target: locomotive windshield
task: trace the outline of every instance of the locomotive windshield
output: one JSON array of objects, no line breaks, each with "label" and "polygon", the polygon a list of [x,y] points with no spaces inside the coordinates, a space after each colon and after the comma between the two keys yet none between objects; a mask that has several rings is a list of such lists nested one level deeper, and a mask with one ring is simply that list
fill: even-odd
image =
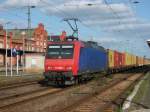
[{"label": "locomotive windshield", "polygon": [[45,57],[52,59],[72,59],[73,57],[74,46],[72,44],[70,45],[58,44],[56,45],[49,45],[47,49],[47,56]]}]

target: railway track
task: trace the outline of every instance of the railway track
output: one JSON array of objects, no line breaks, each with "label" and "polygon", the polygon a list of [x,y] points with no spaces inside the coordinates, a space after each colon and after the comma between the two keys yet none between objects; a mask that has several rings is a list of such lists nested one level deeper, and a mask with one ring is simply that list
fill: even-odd
[{"label": "railway track", "polygon": [[[18,93],[13,95],[11,94],[5,97],[0,97],[0,111],[3,110],[7,110],[8,108],[12,108],[16,106],[16,105],[20,105],[24,103],[29,102],[33,100],[35,100],[39,98],[41,98],[45,96],[50,95],[61,92],[67,90],[71,89],[72,88],[79,86],[77,85],[74,86],[65,88],[60,88],[46,87],[42,87],[36,90],[32,90],[28,92],[20,93],[22,94]],[[17,84],[11,85],[10,85],[3,87],[0,88],[0,92],[2,91],[6,91],[11,89],[22,88],[20,87],[25,87],[27,88],[29,86],[37,85],[39,83],[36,81],[32,81],[34,82],[25,82]]]},{"label": "railway track", "polygon": [[26,86],[29,85],[38,84],[40,80],[35,80],[33,81],[28,81],[22,82],[11,84],[9,84],[4,86],[0,86],[0,91],[4,90],[9,89],[20,87]]},{"label": "railway track", "polygon": [[41,97],[45,95],[52,94],[61,90],[60,88],[56,88],[48,87],[41,86],[41,84],[39,84],[39,80],[35,80],[37,81],[29,81],[17,83],[10,85],[12,84],[7,85],[3,87],[0,87],[0,110],[6,109],[6,108],[15,106],[16,105],[21,104],[21,103],[35,99],[39,97]]},{"label": "railway track", "polygon": [[62,88],[57,88],[43,87],[44,88],[40,88],[36,90],[27,92],[20,94],[11,95],[7,97],[4,97],[0,98],[0,111],[3,110],[8,109],[6,108],[10,108],[16,105],[19,105],[25,102],[31,101],[38,98],[48,95],[56,93],[62,91]]},{"label": "railway track", "polygon": [[[107,86],[104,88],[97,92],[97,91],[82,98],[74,102],[72,99],[68,99],[72,101],[72,103],[71,104],[64,106],[62,106],[64,104],[62,100],[66,101],[65,96],[69,98],[71,95],[78,96],[73,93],[76,92],[73,90],[74,92],[70,92],[72,91],[72,89],[77,87],[77,89],[79,85],[66,88],[58,88],[46,87],[42,87],[36,90],[34,90],[20,94],[11,95],[6,97],[0,98],[0,111],[7,112],[16,112],[20,110],[11,111],[18,108],[23,109],[26,104],[29,105],[35,104],[33,102],[41,101],[37,103],[39,103],[39,105],[43,98],[44,99],[45,99],[50,96],[51,97],[52,95],[52,99],[50,99],[47,101],[44,100],[43,104],[44,103],[48,102],[47,103],[49,107],[50,110],[51,106],[54,110],[51,112],[58,112],[59,110],[62,112],[75,112],[73,111],[80,112],[94,112],[92,108],[96,109],[97,108],[98,104],[91,102],[93,98],[96,103],[95,99],[99,99],[100,102],[101,100],[98,95],[102,94],[103,92],[108,90],[112,87],[113,87],[120,82],[120,84],[123,80],[126,81],[130,82],[133,80],[131,79],[126,78],[122,78],[114,77],[116,78],[106,84]],[[32,109],[39,106],[30,106],[30,110],[31,112],[35,112],[39,109]],[[104,108],[104,107],[110,105],[112,102],[105,100],[104,100],[106,104],[104,105],[103,106],[103,110]],[[59,108],[60,109],[56,108],[53,108],[54,102]],[[81,88],[86,87],[88,86],[86,84],[80,86]],[[46,112],[51,111],[49,110],[42,110]],[[69,96],[66,96],[66,92],[69,95]],[[131,76],[131,74],[126,75],[129,76]],[[86,101],[89,104],[85,104]],[[79,101],[80,103],[82,105],[79,105]],[[77,109],[77,106],[79,110],[75,110]],[[63,107],[58,106],[60,105]],[[53,98],[55,97],[56,95],[56,98]],[[57,98],[58,97],[59,95],[59,98]],[[30,86],[29,84],[28,86]],[[94,103],[94,107],[93,105]],[[102,109],[102,105],[101,108]],[[94,108],[95,106],[96,108]],[[93,111],[90,111],[91,110]]]},{"label": "railway track", "polygon": [[63,112],[104,112],[102,111],[107,112],[113,112],[113,109],[112,108],[108,108],[109,106],[116,102],[113,102],[120,97],[120,95],[124,93],[130,85],[134,83],[134,82],[140,78],[141,78],[142,74],[136,74],[132,76],[128,76],[127,79],[122,79],[118,81],[111,84],[105,88],[98,92],[94,93],[87,97],[86,97],[83,99],[75,103],[74,104],[67,107],[60,111]]}]

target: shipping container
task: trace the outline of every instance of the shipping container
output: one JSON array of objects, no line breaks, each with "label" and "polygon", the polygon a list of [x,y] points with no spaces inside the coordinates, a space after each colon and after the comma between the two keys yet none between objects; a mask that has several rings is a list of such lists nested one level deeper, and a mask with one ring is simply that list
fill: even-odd
[{"label": "shipping container", "polygon": [[149,65],[150,64],[150,60],[146,58],[144,60],[144,65]]},{"label": "shipping container", "polygon": [[114,51],[114,66],[115,68],[119,68],[119,53],[116,51]]},{"label": "shipping container", "polygon": [[118,52],[118,67],[121,68],[122,68],[123,64],[123,60],[122,53]]},{"label": "shipping container", "polygon": [[139,67],[141,65],[140,61],[140,57],[138,55],[137,59],[137,63]]},{"label": "shipping container", "polygon": [[107,51],[103,50],[105,49],[101,50],[93,48],[81,48],[80,52],[79,63],[79,73],[86,72],[90,72],[88,73],[93,72],[98,72],[104,70],[108,69],[107,68],[107,60],[108,62],[107,58],[108,59],[107,55]]},{"label": "shipping container", "polygon": [[138,65],[138,66],[142,66],[144,63],[144,58],[142,57],[138,57],[138,61],[137,59],[138,63],[137,61]]},{"label": "shipping container", "polygon": [[142,65],[144,65],[144,57],[142,57],[141,60]]},{"label": "shipping container", "polygon": [[121,68],[123,64],[122,59],[122,53],[118,52],[119,51],[114,51],[114,64],[115,68]]},{"label": "shipping container", "polygon": [[127,66],[131,66],[131,55],[129,53],[125,52],[125,65]]},{"label": "shipping container", "polygon": [[136,65],[136,57],[137,56],[133,55],[133,61],[135,67]]},{"label": "shipping container", "polygon": [[109,49],[108,50],[108,66],[110,69],[114,68],[114,51]]},{"label": "shipping container", "polygon": [[122,53],[122,66],[125,67],[125,53]]},{"label": "shipping container", "polygon": [[136,56],[136,66],[140,66],[138,64],[138,56]]}]

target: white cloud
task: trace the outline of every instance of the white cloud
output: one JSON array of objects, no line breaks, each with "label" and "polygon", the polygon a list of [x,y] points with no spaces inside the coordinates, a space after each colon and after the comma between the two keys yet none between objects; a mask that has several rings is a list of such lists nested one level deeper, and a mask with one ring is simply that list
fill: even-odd
[{"label": "white cloud", "polygon": [[[140,20],[135,17],[131,8],[126,5],[122,3],[118,3],[107,5],[101,0],[100,1],[100,3],[96,3],[99,1],[97,0],[92,1],[90,0],[80,0],[82,1],[76,0],[71,0],[73,1],[68,1],[62,2],[58,4],[55,4],[55,2],[50,2],[51,6],[50,7],[48,3],[47,5],[44,9],[47,14],[52,15],[63,18],[69,17],[73,17],[78,18],[85,24],[90,26],[91,27],[100,27],[103,31],[107,31],[110,33],[112,33],[118,31],[122,34],[122,31],[126,33],[133,33],[129,31],[131,30],[135,30],[133,32],[137,30],[137,31],[149,28],[149,24],[145,23],[141,23]],[[93,5],[91,6],[86,5],[91,2]]]},{"label": "white cloud", "polygon": [[6,1],[0,4],[0,11],[2,11],[9,10],[15,8],[13,9],[26,7],[29,5],[32,6],[32,5],[37,6],[40,4],[40,0],[6,0]]},{"label": "white cloud", "polygon": [[0,19],[0,24],[2,24],[2,25],[6,23],[6,20],[1,18]]},{"label": "white cloud", "polygon": [[[107,5],[105,4],[103,0],[6,0],[6,2],[2,3],[0,6],[0,10],[5,9],[13,8],[14,7],[20,7],[28,5],[28,1],[30,1],[30,5],[36,5],[40,7],[41,7],[41,11],[51,16],[56,16],[62,19],[65,18],[70,17],[74,17],[79,19],[87,26],[92,27],[99,31],[100,32],[102,31],[106,33],[106,34],[110,34],[112,36],[101,37],[103,38],[98,37],[93,40],[96,40],[106,44],[107,45],[111,44],[117,47],[120,44],[118,40],[121,39],[125,40],[126,39],[130,39],[133,43],[136,37],[140,40],[142,38],[147,39],[145,38],[149,37],[150,33],[148,29],[150,29],[150,23],[146,22],[144,22],[140,19],[135,16],[131,8],[125,4],[123,3],[114,3]],[[145,44],[142,40],[143,43],[138,42],[140,43],[138,44]],[[87,5],[89,4],[94,4],[92,5]],[[126,45],[126,42],[123,44]]]},{"label": "white cloud", "polygon": [[0,20],[0,24],[4,26],[5,28],[7,23],[7,27],[12,28],[25,28],[24,25],[25,27],[25,23],[24,22],[19,20],[17,21],[11,21],[1,18]]},{"label": "white cloud", "polygon": [[7,0],[3,5],[3,6],[14,7],[18,7],[30,5],[39,5],[37,4],[41,1],[39,0]]}]

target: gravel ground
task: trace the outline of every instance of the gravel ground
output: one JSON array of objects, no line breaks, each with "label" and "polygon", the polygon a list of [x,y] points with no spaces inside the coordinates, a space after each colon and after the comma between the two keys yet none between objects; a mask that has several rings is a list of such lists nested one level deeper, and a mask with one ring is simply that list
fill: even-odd
[{"label": "gravel ground", "polygon": [[20,75],[21,74],[23,73],[19,73],[19,75],[16,75],[14,72],[12,77],[11,75],[10,77],[10,73],[8,71],[8,77],[7,75],[6,77],[4,72],[0,72],[0,87],[5,86],[11,84],[22,82],[31,81],[36,80],[40,80],[44,79],[43,74],[26,74]]},{"label": "gravel ground", "polygon": [[150,109],[142,109],[133,111],[131,112],[150,112]]},{"label": "gravel ground", "polygon": [[14,95],[21,94],[33,91],[36,91],[34,90],[45,88],[43,87],[39,84],[34,84],[32,85],[28,85],[20,87],[12,88],[13,89],[4,90],[0,91],[0,99],[6,97],[8,97]]},{"label": "gravel ground", "polygon": [[12,108],[8,108],[5,110],[0,110],[0,111],[5,112],[20,112],[21,109],[21,112],[57,112],[65,108],[66,106],[74,104],[76,102],[77,102],[83,98],[84,98],[90,95],[91,94],[95,93],[95,92],[100,90],[106,84],[110,81],[115,78],[115,80],[126,77],[124,76],[126,75],[118,74],[114,76],[111,77],[113,78],[109,78],[97,79],[92,81],[86,84],[82,85],[75,86],[71,87],[71,89],[66,90],[59,93],[54,94],[45,96],[41,98],[37,98],[36,100],[31,100],[33,101],[22,103],[24,104],[17,105]]}]

